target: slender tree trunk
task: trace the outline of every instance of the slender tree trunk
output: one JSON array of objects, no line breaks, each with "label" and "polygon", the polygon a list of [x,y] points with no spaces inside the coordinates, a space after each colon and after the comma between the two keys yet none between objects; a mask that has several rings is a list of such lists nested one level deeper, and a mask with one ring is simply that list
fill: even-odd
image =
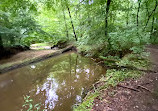
[{"label": "slender tree trunk", "polygon": [[[79,30],[80,34],[79,32],[80,36],[81,38],[83,36],[82,32],[83,34],[82,30],[82,26],[84,23],[83,24],[81,13],[79,13],[79,26],[80,26]],[[77,10],[80,10],[80,6],[79,9]]]},{"label": "slender tree trunk", "polygon": [[76,57],[75,69],[75,76],[77,73],[77,65],[78,61],[77,63],[78,59],[78,54]]},{"label": "slender tree trunk", "polygon": [[71,63],[71,55],[69,55],[69,59],[70,69],[70,77],[71,75],[72,66]]},{"label": "slender tree trunk", "polygon": [[128,26],[129,22],[129,17],[130,7],[130,3],[128,3],[128,6],[127,15],[126,23]]},{"label": "slender tree trunk", "polygon": [[107,36],[108,30],[108,18],[110,6],[111,0],[107,0],[106,8],[106,12],[105,23],[105,36]]},{"label": "slender tree trunk", "polygon": [[152,24],[151,31],[150,38],[151,40],[151,36],[153,32],[154,24],[155,17],[153,15]]},{"label": "slender tree trunk", "polygon": [[138,0],[138,4],[137,17],[137,35],[140,41],[140,45],[141,43],[141,36],[139,34],[139,14],[141,6],[141,0]]},{"label": "slender tree trunk", "polygon": [[0,36],[0,51],[4,50],[2,38],[1,33]]},{"label": "slender tree trunk", "polygon": [[146,28],[148,24],[151,17],[155,11],[157,7],[158,3],[157,4],[157,0],[156,1],[155,6],[153,10],[150,15],[149,15],[145,26],[143,30],[143,32]]},{"label": "slender tree trunk", "polygon": [[107,37],[108,37],[108,50],[112,49],[111,48],[111,38],[108,36],[107,36],[108,32],[108,18],[110,6],[111,0],[107,0],[106,6],[106,10],[105,23],[105,36]]},{"label": "slender tree trunk", "polygon": [[138,4],[137,17],[137,29],[139,25],[139,17],[140,7],[141,1],[138,0]]},{"label": "slender tree trunk", "polygon": [[67,9],[69,13],[69,16],[71,20],[71,24],[72,26],[75,39],[77,42],[77,38],[75,30],[72,19],[70,10],[68,6],[67,5]]},{"label": "slender tree trunk", "polygon": [[15,38],[13,37],[10,38],[10,43],[13,44],[15,44]]},{"label": "slender tree trunk", "polygon": [[148,4],[146,0],[145,4],[146,6],[146,14],[148,18],[149,15]]},{"label": "slender tree trunk", "polygon": [[67,26],[65,13],[64,9],[62,9],[63,13],[65,26],[66,30],[66,35],[69,40],[69,38],[68,27]]},{"label": "slender tree trunk", "polygon": [[127,13],[127,18],[126,23],[128,26],[129,22],[129,10]]}]

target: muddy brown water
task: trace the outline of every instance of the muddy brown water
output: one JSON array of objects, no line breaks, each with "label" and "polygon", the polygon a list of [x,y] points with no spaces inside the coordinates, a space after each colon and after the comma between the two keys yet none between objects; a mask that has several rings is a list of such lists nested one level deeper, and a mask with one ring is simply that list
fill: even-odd
[{"label": "muddy brown water", "polygon": [[72,111],[74,105],[80,103],[82,100],[82,93],[87,89],[103,74],[105,74],[105,69],[104,69],[96,63],[89,58],[82,57],[74,53],[67,53],[59,56],[48,59],[41,62],[29,65],[9,72],[2,75],[0,75],[0,111],[23,111],[27,110],[22,107],[24,103],[24,96],[28,95],[33,100],[32,104],[36,105],[34,104],[40,103],[41,105],[41,109],[47,109],[44,111]]}]

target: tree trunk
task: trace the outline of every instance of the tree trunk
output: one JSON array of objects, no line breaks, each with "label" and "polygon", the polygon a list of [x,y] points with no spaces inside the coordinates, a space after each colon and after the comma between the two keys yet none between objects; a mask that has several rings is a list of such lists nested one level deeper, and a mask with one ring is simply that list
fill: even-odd
[{"label": "tree trunk", "polygon": [[108,18],[110,6],[111,0],[107,0],[106,6],[106,10],[105,23],[105,36],[107,37],[108,37],[108,50],[112,49],[111,48],[111,38],[108,36],[107,36],[108,32]]},{"label": "tree trunk", "polygon": [[139,0],[138,0],[138,4],[137,17],[137,28],[139,25],[139,14],[141,1]]},{"label": "tree trunk", "polygon": [[147,1],[145,2],[146,8],[146,12],[147,18],[149,16],[149,12],[148,5]]},{"label": "tree trunk", "polygon": [[0,51],[4,50],[2,38],[1,33],[0,36]]},{"label": "tree trunk", "polygon": [[108,30],[108,17],[110,6],[111,0],[107,0],[106,11],[105,24],[105,36],[107,36]]},{"label": "tree trunk", "polygon": [[71,60],[71,55],[69,55],[69,59],[70,69],[70,77],[71,75],[72,71],[71,73],[72,69]]},{"label": "tree trunk", "polygon": [[153,15],[152,24],[150,37],[151,40],[151,36],[153,32],[154,24],[154,19],[155,19]]},{"label": "tree trunk", "polygon": [[69,35],[67,26],[65,13],[63,8],[62,12],[63,10],[64,22],[65,22],[66,34],[67,38],[69,39]]},{"label": "tree trunk", "polygon": [[15,39],[16,38],[12,37],[10,38],[10,42],[12,45],[15,44]]},{"label": "tree trunk", "polygon": [[140,45],[141,43],[141,36],[139,34],[139,14],[141,6],[141,0],[138,0],[138,4],[137,17],[137,35],[140,41]]},{"label": "tree trunk", "polygon": [[67,7],[69,14],[69,16],[71,20],[71,24],[72,26],[75,39],[77,42],[77,38],[75,30],[72,19],[70,10],[68,6]]},{"label": "tree trunk", "polygon": [[[129,24],[129,11],[127,12],[127,19],[126,19],[126,23],[127,25]],[[129,9],[128,9],[129,10]]]},{"label": "tree trunk", "polygon": [[145,26],[143,30],[144,32],[148,24],[151,17],[155,11],[157,7],[158,3],[157,4],[157,0],[156,1],[155,6],[153,10],[150,15],[149,15]]},{"label": "tree trunk", "polygon": [[78,59],[78,54],[76,57],[75,69],[75,76],[77,73],[77,65],[78,61],[77,63]]}]

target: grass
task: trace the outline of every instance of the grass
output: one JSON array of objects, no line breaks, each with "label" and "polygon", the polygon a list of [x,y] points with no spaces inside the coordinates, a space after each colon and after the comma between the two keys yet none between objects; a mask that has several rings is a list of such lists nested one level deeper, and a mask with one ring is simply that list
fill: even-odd
[{"label": "grass", "polygon": [[82,104],[81,103],[78,107],[74,107],[73,111],[74,110],[75,111],[90,111],[92,109],[94,98],[95,98],[100,95],[98,94],[100,93],[96,92],[94,93],[88,93]]},{"label": "grass", "polygon": [[[85,98],[91,98],[89,99],[91,100],[87,99],[76,108],[75,107],[74,111],[89,111],[91,110],[93,106],[93,102],[95,98],[95,97],[99,96],[99,92],[103,89],[106,89],[110,87],[114,87],[121,82],[126,80],[129,79],[136,79],[142,76],[144,73],[141,72],[143,71],[129,69],[128,68],[124,68],[120,69],[108,69],[104,77],[100,78],[101,79],[97,82],[104,82],[105,84],[98,88],[97,91],[98,92],[96,96],[96,93],[92,93]],[[123,58],[119,60],[116,60],[115,64],[118,66],[127,66],[136,67],[138,69],[148,70],[149,66],[149,60],[147,59],[149,54],[145,52],[140,53],[142,54],[131,54],[127,55]],[[105,60],[105,64],[108,65],[112,65],[115,63],[107,63]],[[90,107],[86,107],[90,105]]]}]

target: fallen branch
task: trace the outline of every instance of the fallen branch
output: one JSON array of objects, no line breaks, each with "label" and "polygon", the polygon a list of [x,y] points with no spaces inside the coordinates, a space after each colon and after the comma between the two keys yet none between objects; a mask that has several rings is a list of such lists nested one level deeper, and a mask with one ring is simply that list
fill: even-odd
[{"label": "fallen branch", "polygon": [[147,85],[153,82],[151,81],[149,82],[148,82],[140,84],[142,86]]},{"label": "fallen branch", "polygon": [[141,85],[138,85],[137,89],[140,88],[141,88],[147,91],[152,92],[152,91],[145,87]]},{"label": "fallen branch", "polygon": [[131,87],[125,86],[119,84],[116,86],[120,87],[132,90],[137,92],[141,92],[140,91],[136,89]]},{"label": "fallen branch", "polygon": [[118,70],[123,69],[136,70],[149,73],[149,72],[154,73],[158,73],[155,71],[151,70],[147,70],[139,69],[135,67],[131,66],[124,66],[114,65],[110,65],[112,66],[107,66],[108,69],[117,69]]}]

